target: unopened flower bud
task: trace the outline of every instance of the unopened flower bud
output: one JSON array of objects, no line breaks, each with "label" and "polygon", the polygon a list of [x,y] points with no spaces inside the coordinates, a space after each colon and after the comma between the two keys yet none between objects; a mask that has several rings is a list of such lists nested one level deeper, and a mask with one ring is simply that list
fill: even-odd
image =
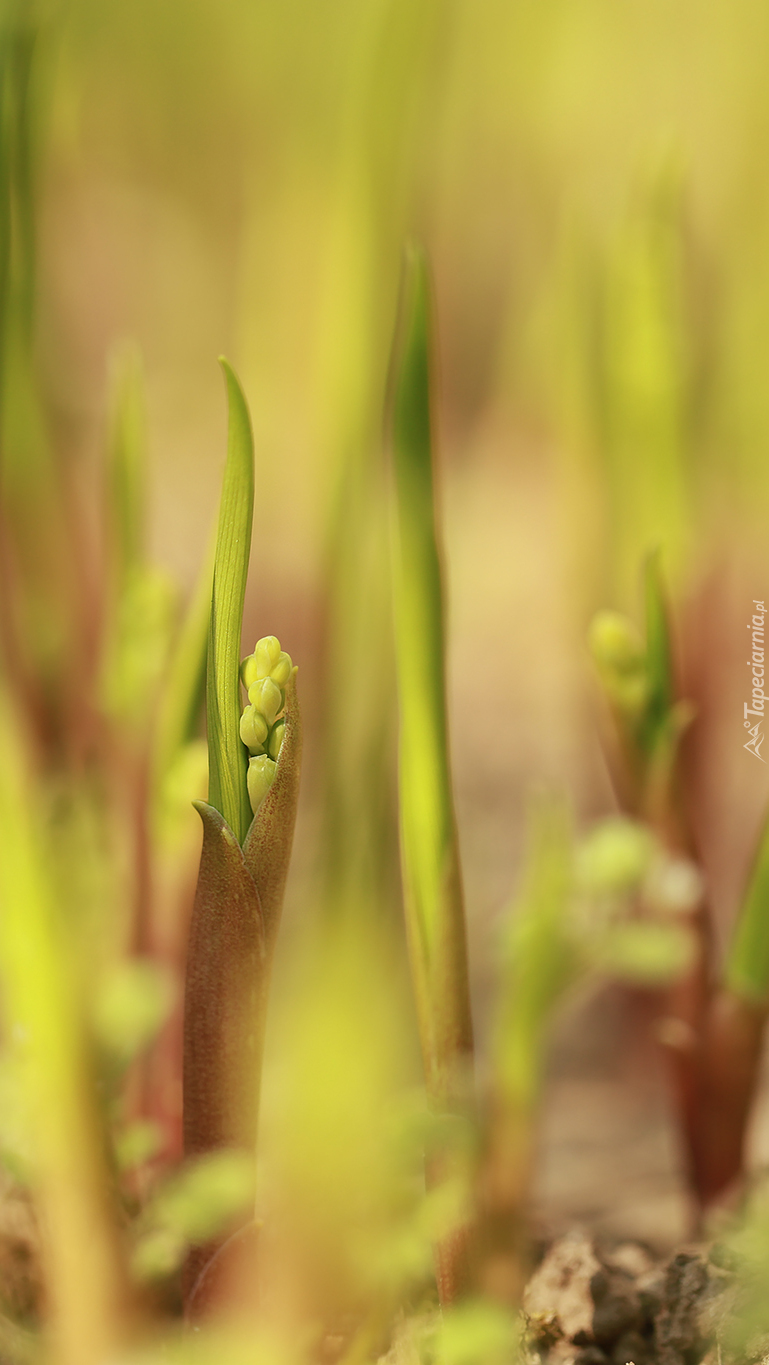
[{"label": "unopened flower bud", "polygon": [[654,841],[649,831],[644,826],[623,817],[613,817],[603,821],[593,828],[583,841],[577,853],[576,868],[579,883],[585,891],[597,893],[626,891],[638,884],[648,867],[654,848]]},{"label": "unopened flower bud", "polygon": [[285,721],[279,721],[272,730],[267,748],[269,755],[273,760],[277,761],[282,743],[285,729]]},{"label": "unopened flower bud", "polygon": [[259,640],[255,646],[254,655],[256,663],[256,678],[268,678],[281,656],[281,650],[279,640],[274,636],[267,636]]},{"label": "unopened flower bud", "polygon": [[251,753],[261,753],[268,734],[268,725],[263,715],[255,706],[251,705],[244,710],[240,720],[240,736],[243,743]]},{"label": "unopened flower bud", "polygon": [[632,622],[618,613],[604,610],[595,617],[589,632],[589,645],[607,693],[614,705],[627,717],[633,719],[640,717],[648,704],[650,685],[646,658],[641,640]]},{"label": "unopened flower bud", "polygon": [[265,754],[250,758],[248,769],[247,780],[249,799],[253,813],[256,814],[258,809],[271,786],[276,772],[276,763]]},{"label": "unopened flower bud", "polygon": [[264,717],[268,726],[272,725],[283,705],[283,697],[279,687],[269,676],[259,679],[252,684],[248,691],[249,701]]},{"label": "unopened flower bud", "polygon": [[281,651],[278,659],[271,671],[270,676],[279,688],[284,688],[289,679],[292,669],[292,661],[290,656],[286,651]]},{"label": "unopened flower bud", "polygon": [[258,676],[256,659],[253,654],[246,657],[242,662],[240,668],[240,678],[247,692]]}]

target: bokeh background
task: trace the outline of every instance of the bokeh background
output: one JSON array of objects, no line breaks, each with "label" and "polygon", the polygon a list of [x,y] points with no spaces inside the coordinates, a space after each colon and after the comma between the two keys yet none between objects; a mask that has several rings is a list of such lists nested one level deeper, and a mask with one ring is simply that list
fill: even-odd
[{"label": "bokeh background", "polygon": [[[226,414],[217,354],[231,358],[250,401],[255,433],[257,501],[243,648],[274,632],[299,665],[307,732],[305,779],[287,924],[371,912],[398,919],[399,904],[394,797],[396,720],[388,581],[387,465],[381,436],[403,243],[423,242],[433,271],[439,364],[439,464],[449,611],[451,727],[479,1030],[494,969],[495,923],[519,876],[526,804],[534,788],[566,792],[581,823],[614,808],[584,632],[595,609],[609,605],[639,615],[642,556],[660,544],[673,602],[683,684],[699,709],[687,746],[697,830],[719,926],[730,925],[769,792],[766,770],[743,750],[744,638],[754,599],[769,595],[769,181],[767,177],[769,12],[756,0],[220,0],[74,0],[13,11],[33,30],[31,218],[36,244],[31,355],[51,455],[75,512],[79,581],[98,595],[105,554],[100,514],[114,348],[129,339],[140,347],[145,377],[149,483],[148,556],[189,594],[202,565],[214,519],[224,458]],[[665,1092],[625,994],[609,991],[575,1003],[556,1040],[538,1195],[545,1220],[603,1217],[663,1242],[681,1234],[684,1217]],[[34,497],[21,520],[35,549]],[[756,1127],[756,1160],[768,1148]]]}]

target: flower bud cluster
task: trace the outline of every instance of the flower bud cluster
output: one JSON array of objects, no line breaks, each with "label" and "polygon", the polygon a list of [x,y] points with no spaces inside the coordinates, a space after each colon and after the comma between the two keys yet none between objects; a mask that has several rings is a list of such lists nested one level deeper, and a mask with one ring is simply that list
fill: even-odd
[{"label": "flower bud cluster", "polygon": [[240,723],[240,737],[249,752],[248,789],[252,811],[256,812],[273,781],[285,727],[285,720],[281,717],[285,706],[285,687],[291,675],[293,666],[290,655],[281,649],[279,640],[273,635],[258,640],[253,653],[241,663],[241,680],[248,693],[248,704],[243,712]]},{"label": "flower bud cluster", "polygon": [[589,646],[609,696],[619,710],[630,719],[642,716],[649,699],[650,683],[646,654],[640,635],[631,621],[619,613],[607,610],[599,612],[592,622],[589,634]]}]

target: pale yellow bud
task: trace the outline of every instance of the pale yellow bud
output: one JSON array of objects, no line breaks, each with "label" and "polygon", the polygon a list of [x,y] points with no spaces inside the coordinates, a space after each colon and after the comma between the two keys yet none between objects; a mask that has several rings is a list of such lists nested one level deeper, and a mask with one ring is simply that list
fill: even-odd
[{"label": "pale yellow bud", "polygon": [[256,814],[258,809],[271,786],[276,772],[276,765],[274,761],[265,755],[250,758],[247,779],[249,799],[253,813]]},{"label": "pale yellow bud", "polygon": [[255,646],[254,655],[256,662],[256,678],[268,678],[280,658],[281,650],[279,640],[274,636],[267,636],[259,640]]},{"label": "pale yellow bud", "polygon": [[258,676],[255,656],[253,654],[246,657],[241,664],[240,669],[240,678],[247,692]]},{"label": "pale yellow bud", "polygon": [[249,701],[264,717],[268,726],[272,725],[283,706],[283,698],[280,688],[269,676],[259,679],[252,684],[248,691]]},{"label": "pale yellow bud", "polygon": [[639,883],[649,865],[654,849],[654,840],[645,826],[623,817],[610,817],[593,828],[583,841],[577,853],[576,868],[578,881],[585,890],[596,893],[626,891]]},{"label": "pale yellow bud", "polygon": [[268,751],[269,755],[273,760],[277,761],[283,740],[285,725],[285,721],[279,721],[273,729],[270,735],[268,746]]},{"label": "pale yellow bud", "polygon": [[290,656],[286,651],[281,651],[278,659],[271,671],[270,676],[279,688],[284,688],[290,677],[292,670],[292,661]]},{"label": "pale yellow bud", "polygon": [[268,734],[268,726],[264,716],[251,704],[244,711],[240,720],[240,736],[243,743],[251,753],[261,753]]},{"label": "pale yellow bud", "polygon": [[589,633],[589,646],[600,673],[606,691],[617,708],[628,717],[634,719],[641,716],[649,700],[649,676],[643,644],[633,623],[621,614],[611,611],[601,611],[593,620]]}]

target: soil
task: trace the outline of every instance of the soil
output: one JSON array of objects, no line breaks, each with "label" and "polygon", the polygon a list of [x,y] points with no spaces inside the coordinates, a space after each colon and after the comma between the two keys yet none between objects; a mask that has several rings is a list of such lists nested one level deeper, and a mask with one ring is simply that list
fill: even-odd
[{"label": "soil", "polygon": [[735,1285],[732,1274],[719,1263],[711,1248],[696,1247],[680,1250],[662,1262],[638,1242],[602,1243],[578,1230],[554,1241],[527,1286],[524,1302],[530,1360],[545,1365],[696,1365],[712,1352],[714,1361],[722,1359],[722,1336],[735,1305]]},{"label": "soil", "polygon": [[[535,1365],[696,1365],[724,1365],[730,1358],[728,1325],[739,1311],[739,1291],[717,1244],[692,1242],[693,1209],[686,1190],[669,1081],[654,1040],[653,1003],[622,988],[608,986],[573,1002],[556,1024],[551,1041],[551,1061],[543,1097],[532,1205],[533,1222],[546,1253],[528,1285],[525,1300],[531,1358]],[[747,1168],[752,1178],[769,1167],[769,1053],[765,1060],[747,1137]],[[769,1342],[755,1341],[744,1359],[769,1359]]]}]

